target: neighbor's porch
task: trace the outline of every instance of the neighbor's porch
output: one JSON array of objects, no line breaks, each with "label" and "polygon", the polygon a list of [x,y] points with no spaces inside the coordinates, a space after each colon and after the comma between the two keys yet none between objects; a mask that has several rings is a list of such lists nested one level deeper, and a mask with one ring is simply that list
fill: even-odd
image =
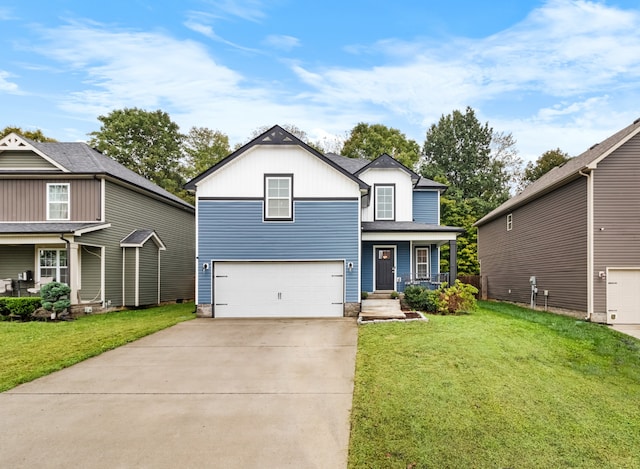
[{"label": "neighbor's porch", "polygon": [[0,296],[38,296],[32,289],[38,289],[43,278],[51,278],[56,281],[68,284],[71,289],[70,301],[73,305],[102,303],[103,280],[104,276],[103,255],[103,248],[76,243],[72,237],[61,238],[60,235],[18,236],[0,236],[0,277],[3,281]]}]

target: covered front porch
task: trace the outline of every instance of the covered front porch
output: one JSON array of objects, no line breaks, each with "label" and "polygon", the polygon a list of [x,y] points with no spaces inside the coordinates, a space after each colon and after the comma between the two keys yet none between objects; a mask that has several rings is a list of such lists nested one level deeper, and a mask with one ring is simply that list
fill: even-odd
[{"label": "covered front porch", "polygon": [[[6,289],[2,296],[37,296],[41,281],[48,279],[68,284],[71,289],[70,300],[72,305],[87,304],[102,304],[104,300],[104,246],[85,244],[78,241],[83,229],[87,229],[87,225],[77,226],[68,225],[52,227],[45,224],[2,224],[0,228],[0,278],[10,283],[11,287]],[[51,228],[58,228],[57,232],[52,232]]]},{"label": "covered front porch", "polygon": [[[460,228],[409,222],[363,222],[362,227],[362,271],[361,290],[369,293],[377,291],[396,291],[401,292],[409,285],[420,285],[429,288],[436,288],[457,278],[456,259],[456,236],[464,231]],[[450,272],[440,272],[440,248],[445,244],[449,245],[449,257]]]}]

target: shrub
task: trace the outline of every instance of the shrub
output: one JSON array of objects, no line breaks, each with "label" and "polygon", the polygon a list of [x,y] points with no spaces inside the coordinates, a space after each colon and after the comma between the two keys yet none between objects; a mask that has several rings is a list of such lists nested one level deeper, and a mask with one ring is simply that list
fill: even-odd
[{"label": "shrub", "polygon": [[440,311],[440,298],[439,291],[435,290],[431,290],[421,286],[412,285],[405,288],[404,294],[404,298],[407,304],[413,309],[421,311],[434,313]]},{"label": "shrub", "polygon": [[399,297],[399,296],[398,292],[394,291],[390,293],[390,298],[393,299],[398,299]]},{"label": "shrub", "polygon": [[441,303],[441,312],[444,314],[449,314],[468,313],[475,310],[477,303],[475,296],[478,292],[477,288],[471,285],[462,283],[458,279],[452,286],[439,290],[439,295]]},{"label": "shrub", "polygon": [[57,316],[65,311],[71,304],[68,298],[68,296],[71,290],[68,285],[58,282],[50,282],[42,287],[40,291],[42,298],[42,307],[48,311],[53,312]]},{"label": "shrub", "polygon": [[368,292],[364,291],[362,291],[361,294],[361,299],[363,299],[363,300],[368,298]]},{"label": "shrub", "polygon": [[18,317],[22,320],[28,320],[30,317],[41,304],[41,299],[37,297],[15,297],[17,298],[8,297],[6,298],[0,298],[0,313],[3,319],[9,319],[12,317]]}]

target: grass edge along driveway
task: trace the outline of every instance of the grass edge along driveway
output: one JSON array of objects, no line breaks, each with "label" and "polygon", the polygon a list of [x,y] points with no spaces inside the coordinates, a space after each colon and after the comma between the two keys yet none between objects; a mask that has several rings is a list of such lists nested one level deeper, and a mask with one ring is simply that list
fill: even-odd
[{"label": "grass edge along driveway", "polygon": [[183,303],[166,305],[147,309],[132,310],[85,316],[69,322],[0,322],[0,392],[67,367],[150,334],[195,317],[193,303]]},{"label": "grass edge along driveway", "polygon": [[603,326],[548,313],[537,312],[505,303],[480,302],[478,312],[462,316],[430,316],[428,322],[366,324],[360,327],[352,417],[349,468],[531,468],[550,467],[611,468],[640,468],[640,342]]}]

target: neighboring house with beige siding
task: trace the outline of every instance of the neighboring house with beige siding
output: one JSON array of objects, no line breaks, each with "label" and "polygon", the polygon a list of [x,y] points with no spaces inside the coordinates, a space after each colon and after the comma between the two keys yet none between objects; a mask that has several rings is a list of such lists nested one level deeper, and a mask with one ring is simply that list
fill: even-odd
[{"label": "neighboring house with beige siding", "polygon": [[640,118],[630,125],[559,167],[555,168],[476,223],[478,230],[478,255],[489,298],[581,312],[590,321],[612,324],[640,324]]},{"label": "neighboring house with beige siding", "polygon": [[100,309],[127,306],[140,306],[193,298],[195,289],[193,269],[195,257],[195,211],[194,207],[83,143],[33,142],[14,133],[0,140],[0,279],[13,279],[13,296],[22,295],[43,277],[50,277],[70,285],[72,304]]}]

